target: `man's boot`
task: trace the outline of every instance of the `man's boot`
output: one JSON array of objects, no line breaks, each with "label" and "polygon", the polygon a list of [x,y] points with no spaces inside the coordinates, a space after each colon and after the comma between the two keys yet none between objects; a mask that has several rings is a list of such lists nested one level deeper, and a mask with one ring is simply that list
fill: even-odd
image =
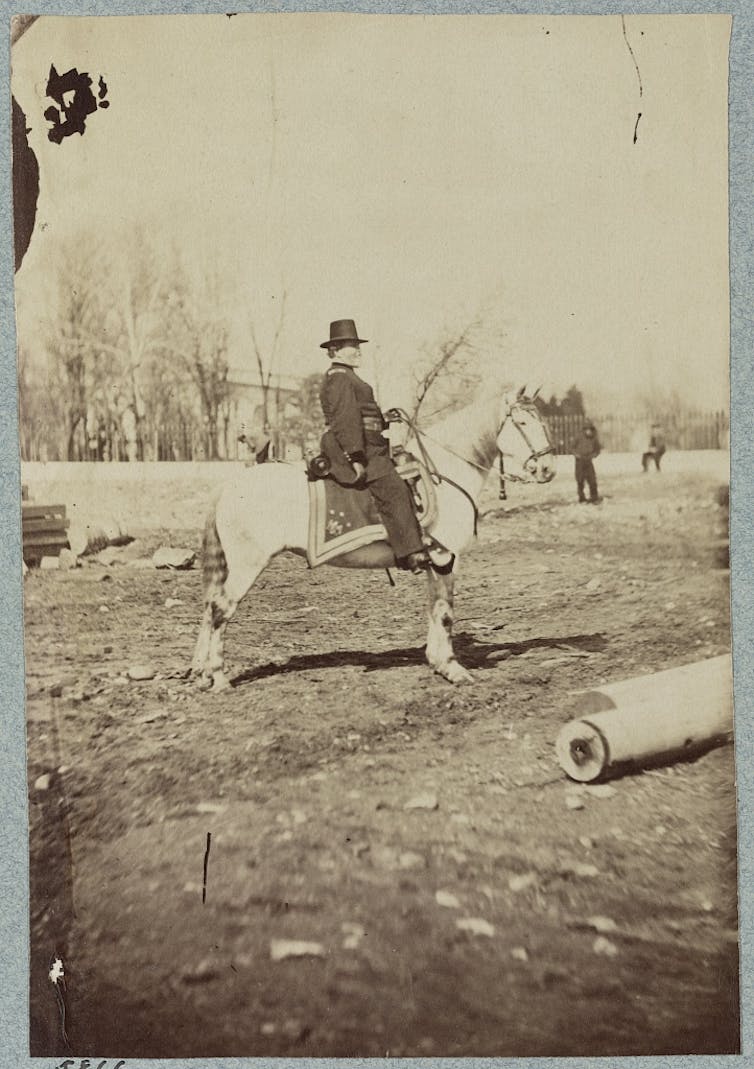
[{"label": "man's boot", "polygon": [[424,548],[406,556],[398,561],[399,566],[408,570],[417,575],[430,566],[431,561],[428,553]]}]

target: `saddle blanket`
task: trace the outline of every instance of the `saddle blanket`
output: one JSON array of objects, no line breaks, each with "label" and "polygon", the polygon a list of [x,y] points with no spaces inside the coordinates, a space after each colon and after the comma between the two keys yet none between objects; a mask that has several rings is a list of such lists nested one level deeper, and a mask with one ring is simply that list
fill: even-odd
[{"label": "saddle blanket", "polygon": [[309,524],[307,554],[309,566],[313,568],[340,555],[380,540],[387,540],[387,532],[380,518],[368,489],[345,488],[330,478],[309,481]]}]

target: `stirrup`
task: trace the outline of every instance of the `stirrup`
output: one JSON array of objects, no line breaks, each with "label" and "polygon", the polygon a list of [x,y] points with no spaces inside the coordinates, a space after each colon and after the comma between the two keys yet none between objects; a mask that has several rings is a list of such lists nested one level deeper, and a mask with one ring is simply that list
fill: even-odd
[{"label": "stirrup", "polygon": [[398,565],[406,570],[410,570],[413,574],[419,574],[431,566],[431,560],[426,550],[421,550],[410,554],[402,558],[398,561]]}]

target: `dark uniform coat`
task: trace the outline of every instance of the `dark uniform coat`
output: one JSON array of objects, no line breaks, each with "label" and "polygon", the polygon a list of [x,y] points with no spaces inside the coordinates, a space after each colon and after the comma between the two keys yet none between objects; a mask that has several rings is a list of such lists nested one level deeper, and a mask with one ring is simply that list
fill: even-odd
[{"label": "dark uniform coat", "polygon": [[342,483],[355,482],[354,462],[361,462],[366,468],[366,483],[387,530],[389,542],[398,561],[422,550],[422,537],[408,487],[396,471],[390,456],[388,441],[381,434],[386,425],[371,386],[359,377],[351,367],[333,362],[324,377],[320,398],[328,429],[322,439],[322,450],[331,462],[333,478]]},{"label": "dark uniform coat", "polygon": [[344,455],[347,462],[358,461],[365,465],[367,484],[394,472],[394,467],[389,455],[389,445],[382,432],[386,425],[371,386],[359,377],[351,367],[334,362],[324,376],[320,397],[325,420],[330,433],[326,433],[322,442],[323,450],[330,460],[337,476],[337,468]]},{"label": "dark uniform coat", "polygon": [[575,475],[579,501],[585,501],[585,483],[589,488],[589,500],[596,503],[599,499],[597,481],[593,460],[601,453],[601,447],[595,426],[587,420],[577,436],[571,451],[575,458]]}]

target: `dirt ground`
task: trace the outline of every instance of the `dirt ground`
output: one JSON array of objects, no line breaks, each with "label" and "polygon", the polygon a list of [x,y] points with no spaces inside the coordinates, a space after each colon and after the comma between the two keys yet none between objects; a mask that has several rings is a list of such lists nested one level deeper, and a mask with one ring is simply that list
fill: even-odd
[{"label": "dirt ground", "polygon": [[[504,506],[489,492],[478,539],[462,565],[456,600],[456,648],[475,685],[453,689],[423,664],[424,580],[398,574],[394,590],[384,574],[307,568],[299,559],[280,557],[264,574],[229,627],[227,650],[234,688],[218,696],[197,690],[184,679],[200,614],[200,574],[127,567],[165,543],[198,549],[201,491],[171,484],[154,516],[131,514],[136,539],[109,567],[95,560],[69,572],[32,572],[25,581],[31,860],[32,1054],[111,1057],[271,1056],[587,1056],[736,1052],[739,1044],[734,748],[718,747],[692,760],[625,775],[597,791],[576,788],[556,764],[554,742],[560,727],[579,710],[576,691],[725,653],[730,649],[728,572],[716,565],[712,546],[725,521],[711,475],[688,472],[605,477],[602,505],[578,506],[567,461],[552,486],[513,491]],[[67,1047],[48,969],[57,954],[64,965]],[[131,681],[127,669],[146,662],[158,673],[149,681]],[[169,533],[157,526],[166,507],[172,518]]]}]

